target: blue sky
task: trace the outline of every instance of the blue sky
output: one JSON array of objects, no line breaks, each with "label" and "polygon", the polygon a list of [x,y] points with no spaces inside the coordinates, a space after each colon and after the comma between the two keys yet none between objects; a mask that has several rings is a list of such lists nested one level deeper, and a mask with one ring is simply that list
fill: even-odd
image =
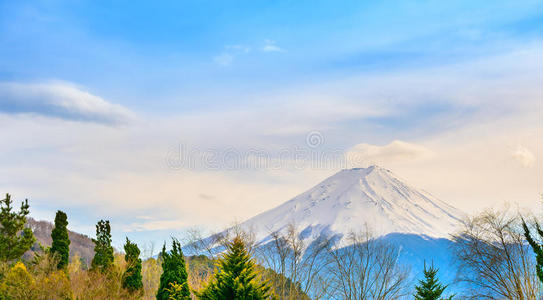
[{"label": "blue sky", "polygon": [[[173,1],[156,4],[118,1],[113,3],[96,1],[40,1],[34,2],[2,1],[1,24],[1,79],[21,81],[51,79],[60,79],[83,85],[105,98],[141,111],[171,112],[171,108],[181,109],[198,109],[212,105],[235,105],[249,100],[248,96],[307,82],[324,81],[352,74],[386,71],[437,64],[452,63],[507,51],[516,46],[539,39],[543,26],[542,5],[540,1],[495,1],[483,4],[472,1],[347,1],[340,4],[330,1]],[[276,47],[266,51],[269,42]]]},{"label": "blue sky", "polygon": [[1,153],[0,190],[13,193],[16,198],[29,197],[36,217],[51,219],[56,209],[64,209],[72,216],[74,229],[92,234],[94,221],[103,217],[112,219],[118,242],[132,234],[139,242],[160,241],[193,225],[210,231],[277,205],[335,172],[337,168],[318,170],[173,170],[164,164],[168,152],[181,144],[197,149],[262,149],[276,154],[281,150],[304,145],[308,132],[318,131],[327,141],[318,151],[335,149],[350,153],[357,150],[365,156],[364,163],[381,163],[452,204],[469,211],[475,201],[477,209],[511,199],[530,206],[537,201],[543,169],[537,161],[543,150],[541,112],[543,53],[543,1],[165,1],[161,2],[113,1],[0,1],[0,137],[6,145]]}]

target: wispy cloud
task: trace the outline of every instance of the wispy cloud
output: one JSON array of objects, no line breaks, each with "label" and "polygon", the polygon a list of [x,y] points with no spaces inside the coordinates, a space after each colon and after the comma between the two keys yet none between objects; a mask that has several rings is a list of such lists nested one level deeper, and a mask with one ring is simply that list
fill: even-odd
[{"label": "wispy cloud", "polygon": [[213,61],[219,65],[222,66],[228,66],[232,64],[237,56],[241,55],[245,55],[250,53],[252,49],[250,46],[239,44],[235,44],[233,45],[228,45],[224,46],[224,51],[220,54],[214,57],[213,56]]},{"label": "wispy cloud", "polygon": [[260,47],[256,46],[251,46],[242,44],[238,44],[226,45],[221,53],[213,57],[213,61],[217,64],[221,66],[228,66],[232,64],[236,58],[242,56],[250,54],[254,49],[259,50],[263,52],[285,52],[287,51],[277,45],[276,42],[272,40],[266,39],[264,41],[264,45]]},{"label": "wispy cloud", "polygon": [[287,52],[284,49],[276,45],[276,42],[272,40],[267,39],[264,41],[264,45],[261,49],[262,51],[267,52]]},{"label": "wispy cloud", "polygon": [[11,114],[35,114],[50,117],[71,120],[100,123],[111,125],[126,123],[135,117],[131,111],[120,105],[111,103],[76,86],[65,82],[37,83],[26,83],[4,82],[0,84],[0,112]]},{"label": "wispy cloud", "polygon": [[362,143],[355,146],[348,150],[347,157],[352,164],[360,164],[360,166],[365,166],[373,164],[386,165],[390,163],[395,163],[410,162],[433,156],[433,152],[425,147],[420,145],[397,140],[395,140],[388,144],[383,146],[374,145]]},{"label": "wispy cloud", "polygon": [[245,45],[237,44],[235,45],[229,45],[225,46],[225,49],[228,50],[235,52],[242,53],[247,53],[251,52],[251,47]]},{"label": "wispy cloud", "polygon": [[127,232],[142,231],[168,230],[171,229],[179,229],[187,225],[185,222],[177,220],[155,220],[151,221],[137,223],[132,223],[128,225],[124,226],[123,231]]}]

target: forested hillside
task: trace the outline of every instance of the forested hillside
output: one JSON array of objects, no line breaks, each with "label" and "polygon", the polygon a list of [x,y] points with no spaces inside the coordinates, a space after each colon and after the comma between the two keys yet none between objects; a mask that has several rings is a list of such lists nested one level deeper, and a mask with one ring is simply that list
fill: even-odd
[{"label": "forested hillside", "polygon": [[[70,242],[70,258],[77,254],[85,265],[89,266],[94,254],[94,244],[91,238],[83,234],[68,230]],[[32,230],[36,239],[36,243],[32,247],[31,251],[26,254],[26,257],[30,257],[33,252],[38,250],[40,244],[45,247],[51,246],[52,242],[51,233],[54,227],[53,223],[46,221],[40,221],[29,217],[27,220],[27,224]]]}]

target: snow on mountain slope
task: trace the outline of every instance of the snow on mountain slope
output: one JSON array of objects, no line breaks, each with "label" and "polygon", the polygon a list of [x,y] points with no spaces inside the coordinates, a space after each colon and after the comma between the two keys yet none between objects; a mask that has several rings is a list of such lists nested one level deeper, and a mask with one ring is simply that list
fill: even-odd
[{"label": "snow on mountain slope", "polygon": [[[404,183],[390,171],[377,166],[372,166],[367,168],[359,168],[343,170],[328,178],[311,189],[277,207],[260,214],[240,224],[241,228],[255,233],[257,241],[261,243],[267,242],[272,232],[285,230],[290,224],[294,224],[301,233],[302,237],[310,242],[324,234],[328,236],[337,235],[346,237],[349,232],[362,230],[367,226],[378,236],[394,233],[407,233],[432,237],[447,238],[454,232],[461,221],[463,213],[451,206],[425,192],[417,190]],[[342,238],[337,246],[346,246],[348,241]]]}]

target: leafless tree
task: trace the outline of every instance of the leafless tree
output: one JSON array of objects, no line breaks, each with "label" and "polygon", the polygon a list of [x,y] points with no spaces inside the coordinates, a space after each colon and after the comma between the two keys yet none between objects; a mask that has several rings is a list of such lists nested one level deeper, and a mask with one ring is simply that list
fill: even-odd
[{"label": "leafless tree", "polygon": [[330,261],[329,268],[330,279],[334,287],[334,298],[354,300],[369,299],[383,300],[388,299],[397,299],[407,295],[407,290],[409,273],[409,269],[399,264],[398,260],[399,252],[399,248],[383,240],[374,238],[370,230],[366,228],[365,230],[359,233],[351,233],[348,237],[348,246],[328,252]]},{"label": "leafless tree", "polygon": [[195,228],[190,228],[185,231],[183,242],[184,242],[185,248],[188,255],[198,255],[202,254],[207,256],[212,259],[214,258],[217,253],[213,250],[219,245],[219,241],[223,240],[223,236],[219,233],[211,234],[205,233],[202,229],[194,227]]},{"label": "leafless tree", "polygon": [[271,233],[271,240],[264,245],[258,246],[256,255],[261,265],[272,270],[279,275],[272,282],[277,292],[280,299],[307,299],[308,295],[311,299],[324,299],[329,291],[329,283],[326,279],[325,274],[327,262],[327,253],[329,246],[329,239],[323,238],[315,241],[310,244],[306,243],[300,236],[299,232],[294,224],[289,224],[285,230]]},{"label": "leafless tree", "polygon": [[155,242],[153,241],[149,241],[151,242],[144,243],[142,247],[142,257],[145,258],[149,258],[154,256],[155,252]]},{"label": "leafless tree", "polygon": [[187,255],[204,255],[214,260],[226,247],[228,243],[232,241],[236,237],[240,237],[244,242],[250,254],[252,254],[256,245],[255,235],[252,229],[243,227],[236,223],[220,233],[210,233],[198,228],[191,228],[185,231],[183,241],[185,246],[184,247]]},{"label": "leafless tree", "polygon": [[541,295],[540,285],[535,273],[535,262],[531,250],[527,245],[522,232],[520,216],[513,214],[508,210],[498,211],[489,210],[466,220],[464,229],[458,234],[454,236],[455,245],[453,249],[455,259],[458,265],[458,271],[457,280],[465,285],[469,297],[479,299],[483,298],[492,299],[540,299]]},{"label": "leafless tree", "polygon": [[229,228],[229,229],[225,231],[220,235],[216,237],[216,241],[220,246],[226,247],[233,240],[237,237],[242,239],[249,253],[254,254],[255,247],[257,247],[255,233],[254,228],[244,226],[244,227],[237,223],[236,223]]}]

